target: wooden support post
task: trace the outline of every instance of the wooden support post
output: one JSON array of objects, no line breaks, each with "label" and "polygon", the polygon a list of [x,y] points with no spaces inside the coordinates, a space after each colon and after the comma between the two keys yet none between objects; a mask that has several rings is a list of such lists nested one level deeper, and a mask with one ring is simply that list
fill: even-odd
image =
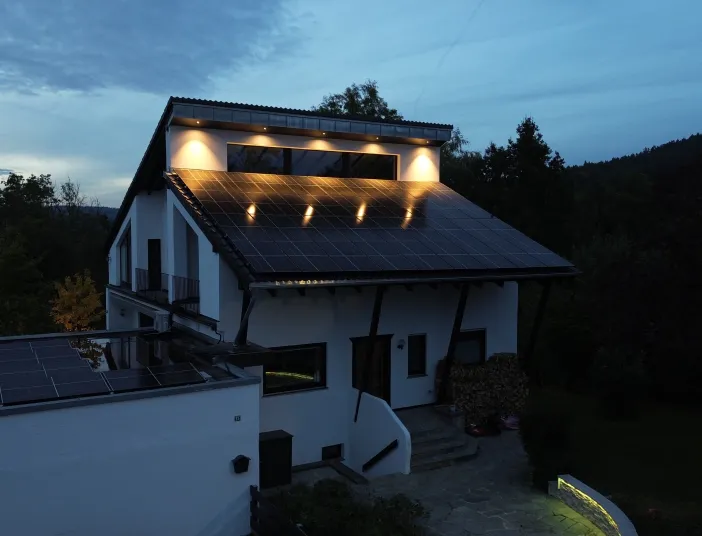
[{"label": "wooden support post", "polygon": [[358,415],[362,393],[366,391],[370,378],[370,370],[371,372],[370,362],[376,341],[380,315],[385,287],[381,285],[375,288],[376,290],[371,322],[367,344],[366,353],[363,365],[363,371],[362,386],[360,386],[355,411],[354,422],[357,422]]},{"label": "wooden support post", "polygon": [[450,370],[453,360],[458,334],[460,331],[469,292],[469,283],[464,283],[461,287],[457,306],[445,360],[440,391],[438,397],[439,402],[445,401],[448,396],[448,383],[450,379]]},{"label": "wooden support post", "polygon": [[529,338],[528,343],[523,356],[524,360],[523,362],[525,370],[529,376],[530,381],[534,381],[533,374],[533,356],[536,346],[537,337],[543,320],[550,292],[551,284],[551,280],[547,280],[543,283],[543,287]]}]

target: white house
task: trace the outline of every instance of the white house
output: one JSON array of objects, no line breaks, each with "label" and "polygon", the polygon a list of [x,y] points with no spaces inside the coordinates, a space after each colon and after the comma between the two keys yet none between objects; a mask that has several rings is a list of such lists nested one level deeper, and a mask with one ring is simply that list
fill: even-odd
[{"label": "white house", "polygon": [[[406,121],[376,121],[360,117],[331,117],[315,112],[178,98],[170,98],[119,211],[108,245],[107,325],[117,370],[101,373],[80,404],[62,399],[56,376],[23,407],[0,408],[0,425],[13,432],[76,427],[76,418],[108,419],[80,434],[67,435],[57,447],[35,433],[29,440],[36,456],[56,461],[49,450],[71,451],[70,441],[98,441],[119,462],[102,471],[93,457],[86,460],[90,471],[73,495],[104,493],[102,511],[116,504],[108,484],[124,476],[149,481],[130,490],[126,517],[100,527],[95,516],[77,522],[69,515],[80,502],[51,500],[53,487],[42,492],[56,513],[34,521],[36,531],[53,518],[54,533],[210,535],[248,533],[248,486],[270,486],[289,478],[290,470],[334,458],[340,470],[367,477],[412,470],[412,435],[395,411],[438,402],[437,364],[444,358],[479,363],[495,353],[517,351],[518,281],[573,276],[574,266],[439,183],[440,148],[451,136],[452,126]],[[39,475],[18,470],[7,482],[29,498]],[[19,454],[26,442],[9,441],[0,447],[0,457]],[[75,471],[64,455],[53,471],[54,476]],[[23,516],[19,498],[14,508],[0,508],[0,515]],[[41,362],[40,352],[31,341],[24,355]],[[147,393],[151,385],[162,388],[155,398]],[[172,487],[153,484],[173,477]]]}]

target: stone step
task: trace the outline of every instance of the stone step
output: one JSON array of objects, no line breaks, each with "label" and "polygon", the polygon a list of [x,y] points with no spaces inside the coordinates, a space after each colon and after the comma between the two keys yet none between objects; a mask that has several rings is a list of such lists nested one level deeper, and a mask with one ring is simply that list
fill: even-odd
[{"label": "stone step", "polygon": [[433,456],[420,458],[412,461],[411,468],[411,472],[420,472],[432,470],[453,465],[473,459],[478,455],[479,450],[477,441],[470,441],[466,445],[451,452],[439,454]]},{"label": "stone step", "polygon": [[413,445],[427,442],[440,441],[463,436],[457,429],[449,427],[436,427],[427,429],[415,431],[414,432],[410,431],[411,440]]},{"label": "stone step", "polygon": [[412,458],[413,464],[416,460],[418,462],[422,459],[430,458],[442,454],[446,454],[462,448],[469,444],[465,437],[458,437],[453,437],[438,441],[430,441],[412,445]]}]

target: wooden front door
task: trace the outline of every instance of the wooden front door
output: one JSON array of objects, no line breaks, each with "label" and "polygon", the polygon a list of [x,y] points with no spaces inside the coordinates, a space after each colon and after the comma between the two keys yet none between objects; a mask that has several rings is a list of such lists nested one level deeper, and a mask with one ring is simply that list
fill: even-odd
[{"label": "wooden front door", "polygon": [[[367,354],[368,342],[368,337],[361,337],[352,339],[353,349],[353,369],[352,384],[355,389],[362,389],[364,380],[364,374],[367,374],[368,384],[365,391],[372,395],[385,400],[389,405],[391,401],[391,392],[390,388],[391,382],[391,335],[377,335],[373,351],[370,355]],[[365,367],[370,367],[367,371]]]}]

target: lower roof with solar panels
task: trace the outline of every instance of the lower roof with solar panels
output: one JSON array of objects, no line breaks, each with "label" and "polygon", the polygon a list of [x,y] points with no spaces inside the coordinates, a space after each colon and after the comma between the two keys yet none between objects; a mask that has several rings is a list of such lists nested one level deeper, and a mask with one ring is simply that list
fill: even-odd
[{"label": "lower roof with solar panels", "polygon": [[125,399],[144,398],[148,396],[171,394],[176,387],[183,393],[188,387],[198,390],[247,383],[258,383],[258,378],[243,376],[198,362],[186,362],[135,369],[127,369],[98,372],[81,355],[66,338],[27,340],[0,343],[0,415],[18,407],[27,407],[59,402],[89,401],[93,402]]},{"label": "lower roof with solar panels", "polygon": [[301,283],[330,283],[375,284],[379,280],[429,280],[442,281],[512,279],[573,276],[578,272],[572,264],[487,212],[441,183],[367,179],[354,179],[178,169],[165,174],[167,185],[178,197],[207,236],[229,261],[238,277],[253,287]]}]

